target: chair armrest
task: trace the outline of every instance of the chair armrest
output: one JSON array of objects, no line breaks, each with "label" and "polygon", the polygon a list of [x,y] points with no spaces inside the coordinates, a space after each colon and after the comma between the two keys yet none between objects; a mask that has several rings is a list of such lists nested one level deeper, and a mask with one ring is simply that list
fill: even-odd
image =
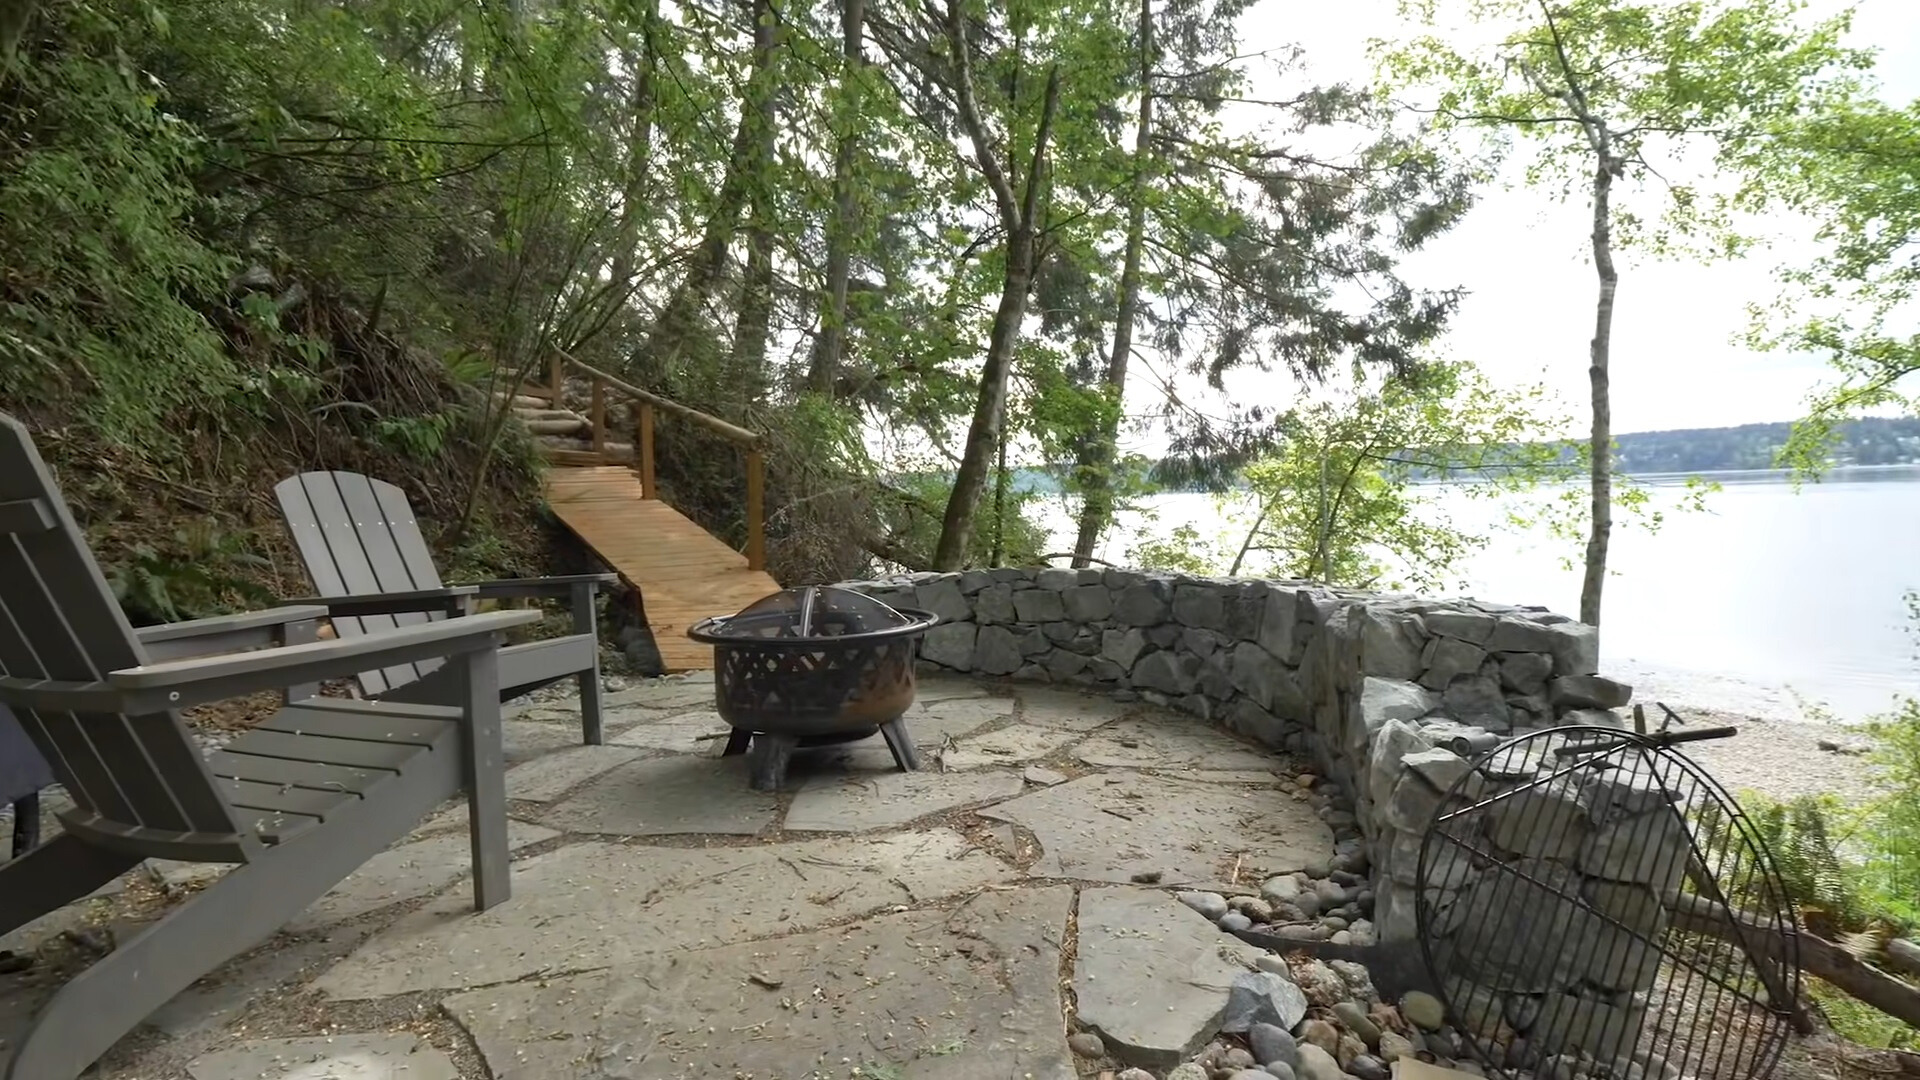
[{"label": "chair armrest", "polygon": [[614,584],[619,580],[616,574],[571,575],[522,579],[503,579],[472,584],[466,587],[476,589],[480,598],[496,599],[519,598],[568,597],[575,585],[601,586]]},{"label": "chair armrest", "polygon": [[136,628],[135,636],[147,650],[149,659],[155,662],[195,656],[201,656],[284,644],[285,628],[292,623],[320,621],[328,616],[327,608],[316,605],[290,605],[265,610]]},{"label": "chair armrest", "polygon": [[304,598],[290,602],[305,605],[325,606],[328,617],[339,618],[414,613],[442,613],[461,616],[469,610],[470,601],[479,594],[474,586],[450,586],[435,589],[330,597]]},{"label": "chair armrest", "polygon": [[85,682],[0,678],[0,704],[42,711],[146,715],[354,673],[358,671],[497,648],[500,633],[539,619],[537,612],[501,611],[392,629],[348,638],[293,645],[246,653],[156,663],[114,672],[101,681]]}]

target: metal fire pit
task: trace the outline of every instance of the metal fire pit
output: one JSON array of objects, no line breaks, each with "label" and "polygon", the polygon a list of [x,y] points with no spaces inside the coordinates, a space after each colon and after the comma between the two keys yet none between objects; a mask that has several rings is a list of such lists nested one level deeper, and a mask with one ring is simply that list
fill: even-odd
[{"label": "metal fire pit", "polygon": [[717,709],[733,729],[725,754],[749,753],[751,785],[758,790],[778,790],[794,749],[883,735],[901,770],[918,769],[917,753],[900,719],[915,700],[915,644],[939,618],[928,611],[894,608],[861,593],[836,587],[809,586],[773,593],[733,616],[705,619],[688,629],[688,637],[714,647]]}]

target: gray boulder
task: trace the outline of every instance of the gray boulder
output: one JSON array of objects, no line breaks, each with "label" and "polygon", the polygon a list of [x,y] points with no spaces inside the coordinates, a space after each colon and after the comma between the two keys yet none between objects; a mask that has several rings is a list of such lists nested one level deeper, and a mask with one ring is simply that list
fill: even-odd
[{"label": "gray boulder", "polygon": [[1305,995],[1294,983],[1273,972],[1255,971],[1240,973],[1232,983],[1223,1015],[1221,1030],[1230,1033],[1247,1033],[1254,1024],[1269,1024],[1290,1030],[1304,1018],[1308,1005]]}]

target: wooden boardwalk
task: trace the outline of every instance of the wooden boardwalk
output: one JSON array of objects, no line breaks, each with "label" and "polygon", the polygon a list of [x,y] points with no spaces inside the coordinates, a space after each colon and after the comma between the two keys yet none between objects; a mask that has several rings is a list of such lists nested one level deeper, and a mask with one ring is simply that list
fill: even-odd
[{"label": "wooden boardwalk", "polygon": [[766,572],[750,570],[746,558],[658,499],[644,498],[640,479],[633,470],[622,466],[550,467],[545,480],[547,499],[557,517],[625,581],[640,592],[645,614],[665,666],[670,672],[711,668],[712,649],[686,637],[686,628],[706,617],[732,614],[780,588]]}]

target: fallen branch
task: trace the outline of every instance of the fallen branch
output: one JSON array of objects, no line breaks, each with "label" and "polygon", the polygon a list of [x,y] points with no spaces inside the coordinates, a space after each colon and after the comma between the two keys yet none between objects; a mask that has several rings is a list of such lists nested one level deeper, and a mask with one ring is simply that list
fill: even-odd
[{"label": "fallen branch", "polygon": [[[1856,999],[1910,1025],[1920,1026],[1920,989],[1864,963],[1841,946],[1803,930],[1796,933],[1800,969],[1827,982]],[[1731,908],[1722,908],[1690,894],[1667,897],[1675,928],[1735,941],[1749,951],[1778,960],[1785,944],[1785,936],[1763,925],[1750,914]]]}]

